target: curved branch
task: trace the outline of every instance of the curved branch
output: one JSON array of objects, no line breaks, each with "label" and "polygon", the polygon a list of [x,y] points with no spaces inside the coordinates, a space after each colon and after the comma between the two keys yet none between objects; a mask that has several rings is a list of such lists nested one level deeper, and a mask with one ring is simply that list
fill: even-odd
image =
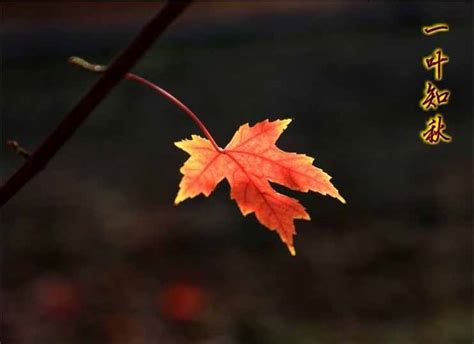
[{"label": "curved branch", "polygon": [[60,149],[92,112],[124,77],[127,73],[139,60],[153,43],[178,16],[188,7],[192,0],[172,1],[167,2],[164,6],[140,32],[122,53],[111,63],[107,69],[92,87],[72,109],[30,157],[6,182],[0,189],[0,207],[13,197],[22,187],[47,165],[50,160]]}]

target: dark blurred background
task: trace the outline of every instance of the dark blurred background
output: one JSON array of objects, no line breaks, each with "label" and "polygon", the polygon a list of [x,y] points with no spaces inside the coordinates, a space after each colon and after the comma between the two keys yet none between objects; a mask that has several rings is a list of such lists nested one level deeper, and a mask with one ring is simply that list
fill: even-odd
[{"label": "dark blurred background", "polygon": [[[327,171],[348,202],[347,206],[318,194],[283,193],[299,197],[312,217],[312,222],[297,221],[296,257],[291,257],[276,234],[259,225],[253,215],[244,218],[229,197],[229,186],[223,182],[210,198],[201,197],[173,206],[180,178],[179,168],[188,157],[172,143],[199,132],[196,126],[166,100],[131,82],[124,82],[114,90],[44,170],[1,210],[1,282],[2,343],[465,343],[471,342],[472,108],[472,5],[469,1],[407,2],[361,1],[279,1],[205,2],[190,6],[133,70],[171,91],[199,114],[221,145],[226,143],[240,124],[271,118],[295,118],[279,142],[280,148],[316,156],[315,164]],[[22,164],[22,159],[4,146],[6,139],[18,139],[26,148],[34,149],[98,77],[67,64],[68,56],[78,55],[98,63],[108,63],[162,5],[158,3],[96,2],[2,3],[1,134],[2,145],[0,171],[2,182]],[[425,80],[433,80],[433,72],[422,69],[421,58],[440,46],[450,58],[438,87],[452,91],[451,103],[440,108],[453,143],[425,146],[417,135],[430,115],[418,107]],[[421,34],[421,26],[447,21],[451,32],[428,37]]]}]

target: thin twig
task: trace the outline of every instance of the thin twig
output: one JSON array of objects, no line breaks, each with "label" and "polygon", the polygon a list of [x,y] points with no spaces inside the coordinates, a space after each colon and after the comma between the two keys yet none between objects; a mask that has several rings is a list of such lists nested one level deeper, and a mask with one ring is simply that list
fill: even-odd
[{"label": "thin twig", "polygon": [[107,70],[107,66],[97,64],[93,64],[80,57],[75,56],[71,56],[68,60],[68,62],[81,68],[94,73],[102,73],[106,71]]},{"label": "thin twig", "polygon": [[26,159],[28,159],[31,157],[31,153],[20,145],[17,141],[13,140],[8,140],[6,144],[7,146],[15,151],[15,153],[21,156]]},{"label": "thin twig", "polygon": [[193,0],[171,1],[167,2],[164,6],[141,31],[122,53],[112,62],[100,78],[73,108],[31,156],[7,181],[0,189],[0,208],[12,197],[30,180],[47,165],[50,160],[59,150],[97,106],[123,78],[126,74],[138,61],[152,44],[164,31],[184,10]]},{"label": "thin twig", "polygon": [[[216,151],[221,152],[224,150],[218,146],[215,140],[205,125],[191,109],[181,101],[169,92],[152,82],[134,73],[127,73],[124,79],[134,81],[147,87],[170,101],[185,113],[189,118],[195,122],[206,138],[208,138]],[[107,66],[90,63],[81,57],[73,56],[69,58],[69,62],[72,64],[94,73],[103,73],[107,68]]]}]

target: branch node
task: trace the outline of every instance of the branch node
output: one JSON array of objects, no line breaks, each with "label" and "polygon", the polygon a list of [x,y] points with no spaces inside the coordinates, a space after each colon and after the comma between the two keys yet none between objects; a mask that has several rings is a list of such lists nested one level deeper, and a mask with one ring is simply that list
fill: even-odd
[{"label": "branch node", "polygon": [[31,157],[31,153],[27,150],[22,147],[17,141],[13,140],[8,140],[6,143],[7,147],[8,147],[14,150],[16,154],[20,155],[21,156],[26,159],[30,159]]},{"label": "branch node", "polygon": [[71,56],[70,58],[69,56],[68,62],[79,67],[91,72],[97,73],[101,73],[106,71],[107,70],[107,66],[97,64],[93,64],[80,57],[75,56]]}]

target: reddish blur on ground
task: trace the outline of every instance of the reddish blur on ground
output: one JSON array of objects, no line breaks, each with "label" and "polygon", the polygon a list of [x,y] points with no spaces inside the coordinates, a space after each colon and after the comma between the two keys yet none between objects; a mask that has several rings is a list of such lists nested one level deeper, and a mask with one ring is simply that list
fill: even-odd
[{"label": "reddish blur on ground", "polygon": [[71,282],[63,279],[55,278],[44,278],[37,281],[33,286],[33,300],[38,313],[43,316],[57,320],[61,320],[70,321],[80,314],[82,307],[82,297],[78,286]]},{"label": "reddish blur on ground", "polygon": [[205,305],[205,294],[202,288],[196,285],[190,283],[178,282],[166,286],[162,292],[157,296],[157,305],[163,316],[169,319],[179,321],[190,321],[199,319],[202,315]]}]

